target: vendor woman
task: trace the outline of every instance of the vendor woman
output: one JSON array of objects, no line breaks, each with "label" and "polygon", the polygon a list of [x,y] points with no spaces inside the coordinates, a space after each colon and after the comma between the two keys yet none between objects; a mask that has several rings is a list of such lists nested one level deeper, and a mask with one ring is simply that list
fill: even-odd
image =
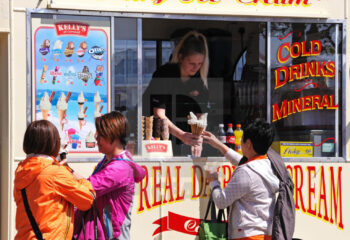
[{"label": "vendor woman", "polygon": [[[173,147],[175,156],[191,154],[196,157],[201,156],[202,146],[202,138],[191,133],[190,127],[187,123],[187,116],[191,112],[195,113],[199,118],[202,113],[207,112],[208,100],[208,90],[207,77],[209,65],[208,50],[207,43],[204,35],[195,31],[190,31],[183,37],[175,48],[170,62],[162,66],[154,73],[151,81],[143,96],[144,111],[159,118],[168,120],[169,132],[178,139],[173,139]],[[187,148],[184,144],[191,146],[191,151]]]}]

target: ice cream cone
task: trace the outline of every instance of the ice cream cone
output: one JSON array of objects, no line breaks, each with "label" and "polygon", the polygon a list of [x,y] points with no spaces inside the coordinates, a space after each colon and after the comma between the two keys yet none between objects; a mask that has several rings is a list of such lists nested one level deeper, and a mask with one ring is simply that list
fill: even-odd
[{"label": "ice cream cone", "polygon": [[147,140],[151,140],[152,136],[152,128],[149,129],[147,128],[146,127],[145,136],[146,134],[145,139]]},{"label": "ice cream cone", "polygon": [[196,135],[200,136],[203,131],[205,128],[202,126],[197,126]]},{"label": "ice cream cone", "polygon": [[84,121],[85,120],[79,120],[79,125],[81,131]]},{"label": "ice cream cone", "polygon": [[63,131],[64,123],[62,123],[64,118],[65,118],[66,112],[66,111],[67,110],[58,110],[59,124],[60,122],[61,128]]},{"label": "ice cream cone", "polygon": [[49,119],[48,118],[49,110],[41,110],[42,114],[42,118],[45,120]]},{"label": "ice cream cone", "polygon": [[191,130],[192,134],[195,134],[196,132],[196,128],[197,128],[196,124],[191,124],[190,127],[191,125]]}]

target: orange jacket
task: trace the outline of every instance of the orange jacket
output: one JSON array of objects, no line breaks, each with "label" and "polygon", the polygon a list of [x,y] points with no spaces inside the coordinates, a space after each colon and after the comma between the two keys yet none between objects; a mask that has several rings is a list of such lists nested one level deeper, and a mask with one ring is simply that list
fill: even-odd
[{"label": "orange jacket", "polygon": [[20,240],[36,239],[26,212],[21,194],[21,189],[25,188],[30,208],[42,234],[43,232],[43,239],[50,240],[72,239],[73,231],[74,213],[74,206],[83,211],[89,209],[94,201],[90,191],[94,192],[89,181],[85,179],[76,180],[66,167],[58,165],[57,161],[53,158],[42,155],[29,157],[19,164],[15,172],[14,189],[14,196],[17,207],[16,214],[16,225],[17,233],[14,240]]}]

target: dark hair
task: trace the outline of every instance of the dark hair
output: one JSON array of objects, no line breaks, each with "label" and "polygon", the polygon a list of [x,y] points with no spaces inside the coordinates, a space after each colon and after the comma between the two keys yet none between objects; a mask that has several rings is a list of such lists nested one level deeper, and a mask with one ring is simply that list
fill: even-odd
[{"label": "dark hair", "polygon": [[115,139],[119,139],[119,140],[124,147],[126,145],[128,129],[128,123],[127,119],[123,114],[118,111],[113,111],[109,113],[108,113],[96,118],[95,123],[97,134],[102,137],[108,139],[112,143]]},{"label": "dark hair", "polygon": [[248,125],[243,128],[244,133],[242,139],[245,143],[248,138],[252,142],[253,148],[257,154],[261,155],[266,154],[273,141],[275,134],[275,132],[272,126],[268,123],[263,120],[259,119],[257,119],[251,123],[247,124]]},{"label": "dark hair", "polygon": [[40,120],[31,122],[26,130],[24,137],[23,145],[23,149],[26,154],[32,154],[30,153],[39,154],[43,154],[56,157],[58,155],[60,148],[60,136],[58,131],[56,127],[50,122],[46,120]]}]

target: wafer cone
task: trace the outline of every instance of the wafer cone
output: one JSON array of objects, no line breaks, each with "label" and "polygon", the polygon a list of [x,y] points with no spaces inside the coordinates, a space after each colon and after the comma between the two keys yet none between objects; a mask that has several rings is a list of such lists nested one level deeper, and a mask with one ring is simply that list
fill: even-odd
[{"label": "wafer cone", "polygon": [[48,118],[49,110],[41,110],[42,114],[42,118],[45,120],[49,119]]},{"label": "wafer cone", "polygon": [[84,120],[79,120],[79,125],[81,131],[83,124]]},{"label": "wafer cone", "polygon": [[152,128],[146,128],[145,135],[145,139],[147,140],[151,140],[152,136]]},{"label": "wafer cone", "polygon": [[61,128],[63,131],[64,123],[62,123],[63,119],[64,119],[66,114],[66,110],[58,110],[59,124],[60,122]]}]

